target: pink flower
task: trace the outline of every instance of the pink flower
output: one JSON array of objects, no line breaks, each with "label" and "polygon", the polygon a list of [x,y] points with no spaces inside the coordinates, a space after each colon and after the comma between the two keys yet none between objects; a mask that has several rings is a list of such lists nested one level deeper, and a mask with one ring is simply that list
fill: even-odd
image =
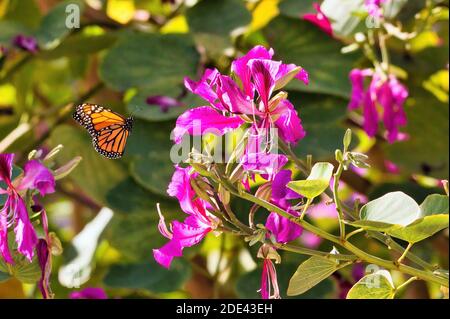
[{"label": "pink flower", "polygon": [[[274,177],[272,184],[272,189],[271,202],[284,209],[292,215],[298,217],[298,213],[294,210],[292,210],[289,200],[300,198],[302,196],[287,188],[287,184],[292,180],[291,178],[292,172],[289,170],[282,170]],[[274,237],[277,242],[282,243],[286,243],[296,239],[302,234],[302,229],[299,225],[276,213],[273,212],[268,215],[265,226]]]},{"label": "pink flower", "polygon": [[32,160],[25,164],[23,176],[12,181],[12,165],[15,154],[0,154],[0,182],[6,183],[6,188],[0,188],[0,195],[6,195],[7,197],[3,207],[0,211],[0,251],[5,261],[12,264],[13,260],[10,253],[8,245],[8,228],[14,227],[15,238],[17,245],[17,250],[31,262],[34,255],[34,249],[38,241],[37,235],[29,218],[26,203],[19,193],[29,190],[35,190],[42,196],[55,191],[55,181],[51,172],[37,160]]},{"label": "pink flower", "polygon": [[[385,76],[379,72],[375,72],[370,69],[361,70],[355,69],[350,72],[350,80],[352,84],[352,93],[351,100],[349,104],[349,110],[354,110],[362,106],[364,119],[363,127],[368,136],[374,137],[378,131],[379,122],[382,120],[387,131],[387,139],[390,144],[398,140],[402,140],[402,135],[399,131],[399,127],[404,126],[408,123],[404,109],[404,104],[409,94],[407,88],[399,82],[397,78],[393,75]],[[365,89],[365,78],[371,78],[371,81],[367,89]],[[382,111],[379,115],[378,105]]]},{"label": "pink flower", "polygon": [[30,36],[26,36],[22,34],[18,34],[20,35],[15,36],[13,40],[13,43],[16,47],[34,54],[38,52],[39,50],[39,46],[37,41],[34,37]]},{"label": "pink flower", "polygon": [[281,62],[272,60],[274,52],[261,46],[256,46],[244,56],[235,60],[232,64],[231,70],[239,80],[239,84],[230,77],[221,74],[216,70],[207,69],[198,83],[186,77],[185,85],[188,90],[207,101],[209,105],[189,110],[180,116],[177,121],[173,136],[175,143],[180,143],[184,134],[188,133],[192,135],[202,135],[209,130],[218,135],[222,135],[244,124],[244,117],[253,120],[253,127],[259,130],[267,131],[272,128],[277,128],[280,132],[280,136],[285,142],[295,143],[304,137],[305,133],[295,108],[286,98],[286,94],[273,95],[275,91],[279,90],[290,81],[295,78],[308,84],[308,73],[303,69],[293,64],[285,64]]},{"label": "pink flower", "polygon": [[313,6],[316,11],[316,13],[308,13],[303,15],[303,19],[310,22],[314,24],[324,31],[327,35],[333,36],[333,31],[331,23],[327,16],[323,13],[319,4],[317,3],[313,3]]},{"label": "pink flower", "polygon": [[384,0],[365,0],[365,5],[370,16],[374,17],[375,18],[380,18],[383,16],[382,9],[382,4],[386,1]]},{"label": "pink flower", "polygon": [[281,299],[279,288],[276,269],[274,264],[272,261],[273,258],[279,264],[281,260],[280,257],[276,251],[272,248],[266,245],[262,245],[258,253],[258,257],[263,259],[263,265],[261,279],[261,286],[259,290],[262,299]]},{"label": "pink flower", "polygon": [[88,287],[79,291],[75,291],[70,293],[69,297],[71,298],[69,299],[108,299],[108,297],[106,293],[102,288]]},{"label": "pink flower", "polygon": [[168,191],[169,195],[176,197],[180,202],[181,208],[188,216],[183,223],[176,221],[172,222],[170,229],[165,224],[164,218],[160,212],[160,221],[158,227],[161,234],[171,240],[161,248],[153,250],[153,256],[158,263],[166,268],[169,268],[174,257],[181,257],[183,249],[198,244],[208,233],[216,228],[218,223],[217,219],[208,212],[209,205],[203,200],[199,198],[194,199],[195,193],[190,184],[190,179],[195,177],[197,174],[190,174],[190,167],[183,169],[176,166],[176,170],[169,185]]}]

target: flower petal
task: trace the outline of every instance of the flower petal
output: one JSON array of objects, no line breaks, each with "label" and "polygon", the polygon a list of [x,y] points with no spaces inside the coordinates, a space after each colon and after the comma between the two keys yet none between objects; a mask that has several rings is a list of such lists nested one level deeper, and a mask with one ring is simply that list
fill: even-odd
[{"label": "flower petal", "polygon": [[304,130],[297,112],[292,104],[288,100],[284,100],[279,103],[278,108],[286,110],[280,114],[279,118],[275,121],[275,125],[278,129],[278,134],[282,140],[288,143],[296,144],[297,142],[305,137],[306,133]]},{"label": "flower petal", "polygon": [[16,190],[35,189],[39,191],[42,197],[55,191],[55,180],[53,175],[48,168],[47,168],[37,160],[32,160],[27,162],[24,168],[24,176]]},{"label": "flower petal", "polygon": [[273,91],[275,87],[275,80],[282,62],[279,62],[270,60],[254,59],[247,62],[252,76],[252,78],[255,88],[258,93],[263,104],[265,108],[263,111],[267,110],[269,104],[268,102]]},{"label": "flower petal", "polygon": [[323,13],[318,3],[313,3],[313,5],[316,11],[316,13],[308,13],[303,15],[303,19],[312,23],[317,26],[321,29],[327,34],[331,36],[333,36],[333,31],[331,23],[327,16]]},{"label": "flower petal", "polygon": [[225,108],[230,112],[236,114],[253,114],[257,111],[254,111],[253,102],[250,97],[245,95],[237,85],[230,77],[226,76],[219,76],[218,78],[217,95],[223,106]]},{"label": "flower petal", "polygon": [[3,181],[8,184],[11,180],[13,164],[14,154],[0,154],[0,181]]},{"label": "flower petal", "polygon": [[171,240],[162,247],[159,249],[153,249],[153,255],[156,261],[161,265],[166,268],[169,268],[174,257],[181,257],[182,255],[182,248],[179,243],[179,242],[175,240]]},{"label": "flower petal", "polygon": [[70,295],[70,299],[108,299],[108,297],[106,293],[102,288],[88,287],[80,291],[71,292]]},{"label": "flower petal", "polygon": [[14,230],[16,237],[16,241],[18,245],[18,251],[23,255],[31,262],[33,258],[34,254],[34,249],[38,241],[37,235],[29,218],[25,203],[21,197],[17,193],[14,197],[12,209],[13,209],[15,218],[15,226]]},{"label": "flower petal", "polygon": [[204,106],[188,110],[177,119],[175,128],[173,131],[173,138],[176,144],[181,142],[184,135],[188,132],[190,135],[199,136],[208,133],[212,133],[216,135],[222,135],[241,126],[244,122],[239,116],[225,116],[208,106]]},{"label": "flower petal", "polygon": [[262,46],[256,46],[247,53],[247,54],[233,61],[231,68],[232,72],[234,72],[241,81],[243,86],[243,90],[245,94],[251,98],[253,98],[254,94],[254,90],[253,85],[251,82],[251,72],[248,65],[248,62],[253,59],[264,59],[271,60],[274,53],[272,49],[268,50]]},{"label": "flower petal", "polygon": [[11,198],[9,197],[8,197],[3,207],[0,211],[0,252],[4,260],[8,263],[13,264],[14,262],[12,258],[9,250],[8,241],[7,217],[11,208],[10,206],[11,202]]},{"label": "flower petal", "polygon": [[217,103],[217,95],[215,91],[214,87],[216,83],[217,76],[220,74],[217,69],[206,69],[200,81],[196,82],[186,77],[184,80],[185,87],[191,92],[201,97],[212,105],[217,106],[220,110],[220,104]]},{"label": "flower petal", "polygon": [[268,217],[265,225],[267,229],[269,229],[274,236],[277,242],[282,243],[286,243],[292,241],[296,239],[300,236],[302,232],[302,228],[288,219],[279,215],[276,213],[271,213]]}]

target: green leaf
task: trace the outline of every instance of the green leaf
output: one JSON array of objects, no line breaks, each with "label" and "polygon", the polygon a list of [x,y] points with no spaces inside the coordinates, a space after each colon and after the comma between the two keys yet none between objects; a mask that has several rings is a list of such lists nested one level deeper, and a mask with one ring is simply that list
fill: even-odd
[{"label": "green leaf", "polygon": [[353,286],[350,290],[347,295],[347,299],[393,299],[395,295],[395,289],[392,283],[392,279],[388,271],[382,270],[365,276]]},{"label": "green leaf", "polygon": [[410,243],[416,243],[429,237],[441,230],[447,228],[449,224],[449,218],[448,214],[440,214],[423,217],[418,219],[412,223],[406,226],[373,221],[357,221],[350,223],[353,226],[363,228],[367,230],[372,230],[386,233],[394,237],[401,239]]},{"label": "green leaf", "polygon": [[115,214],[109,226],[105,232],[105,236],[113,247],[121,253],[122,259],[132,262],[140,262],[147,259],[153,248],[158,248],[167,242],[167,239],[159,233],[157,225],[159,221],[157,209],[158,202],[167,223],[181,216],[181,210],[177,202],[159,197],[147,191],[141,187],[131,178],[128,178],[110,190],[107,196],[107,206],[114,210]]},{"label": "green leaf", "polygon": [[125,33],[118,42],[105,56],[100,68],[100,77],[110,86],[118,90],[125,90],[131,88],[142,88],[159,86],[174,87],[182,85],[185,76],[194,77],[199,61],[199,56],[195,48],[194,42],[190,36],[170,34],[166,35],[135,33]]},{"label": "green leaf", "polygon": [[449,221],[448,214],[437,214],[422,212],[421,209],[414,200],[407,195],[401,192],[389,193],[379,198],[368,203],[361,208],[360,215],[361,220],[349,224],[369,230],[373,230],[383,232],[411,243],[416,243],[431,236],[439,231],[448,227]]},{"label": "green leaf", "polygon": [[279,5],[279,9],[281,14],[289,17],[296,18],[298,19],[301,15],[302,16],[307,13],[314,13],[316,12],[312,4],[316,2],[315,0],[304,0],[300,1],[296,0],[283,0]]},{"label": "green leaf", "polygon": [[188,280],[191,274],[188,263],[182,259],[174,260],[169,270],[164,268],[153,260],[143,263],[135,264],[113,265],[109,270],[104,280],[105,284],[110,287],[114,288],[143,289],[156,293],[162,293],[171,292],[182,288],[183,284]]},{"label": "green leaf", "polygon": [[133,177],[140,185],[153,192],[160,195],[167,196],[166,190],[172,176],[174,169],[174,165],[170,158],[170,151],[173,145],[170,139],[170,133],[173,128],[173,123],[151,123],[143,121],[135,121],[133,135],[133,139],[130,139],[127,152],[131,158],[130,165],[130,172]]},{"label": "green leaf", "polygon": [[445,195],[435,194],[433,194],[428,196],[420,206],[421,214],[421,216],[425,216],[437,214],[449,214],[449,197]]},{"label": "green leaf", "polygon": [[36,254],[31,263],[26,257],[25,257],[17,253],[13,253],[14,265],[8,265],[4,262],[3,258],[0,258],[0,277],[2,276],[6,281],[8,275],[17,279],[23,283],[28,284],[35,284],[39,280],[41,276],[41,271],[37,259]]},{"label": "green leaf", "polygon": [[331,275],[337,270],[343,267],[344,265],[338,263],[334,260],[321,257],[313,256],[308,259],[301,264],[300,265],[290,280],[289,285],[287,291],[287,295],[292,296],[302,294],[309,290],[325,279]]},{"label": "green leaf", "polygon": [[[53,146],[60,144],[64,145],[64,149],[58,155],[57,160],[61,163],[65,163],[77,156],[81,156],[82,160],[75,170],[70,174],[70,178],[76,182],[86,194],[98,202],[104,204],[106,201],[106,196],[111,189],[126,178],[126,168],[121,160],[111,160],[104,157],[97,153],[92,146],[91,138],[84,128],[77,128],[67,125],[61,125],[54,130],[50,138],[50,145]],[[123,158],[127,157],[127,149]],[[133,138],[133,134],[131,134],[129,140]]]},{"label": "green leaf", "polygon": [[360,220],[375,221],[392,224],[397,224],[405,226],[416,220],[420,215],[420,207],[411,197],[402,192],[393,192],[371,201],[362,207],[360,211]]},{"label": "green leaf", "polygon": [[11,277],[8,273],[4,272],[3,271],[1,268],[1,264],[0,266],[0,283],[6,281],[10,279]]},{"label": "green leaf", "polygon": [[301,157],[306,157],[309,153],[317,160],[328,160],[334,151],[342,146],[342,137],[345,133],[345,127],[341,124],[344,120],[346,113],[348,101],[342,98],[321,94],[306,94],[302,92],[294,91],[289,91],[289,99],[296,108],[302,121],[302,124],[307,133],[304,139],[302,139],[294,150],[295,154]]},{"label": "green leaf", "polygon": [[439,231],[443,229],[448,228],[449,224],[449,214],[435,214],[437,215],[427,216],[419,219],[414,222],[406,227],[393,228],[387,232],[392,236],[404,240],[410,243],[415,243],[425,239],[433,235]]},{"label": "green leaf", "polygon": [[310,78],[310,84],[307,86],[299,81],[293,81],[286,87],[289,89],[319,93],[324,93],[338,96],[348,98],[350,91],[350,84],[348,80],[348,75],[353,66],[353,63],[356,57],[351,55],[344,55],[340,53],[341,44],[327,35],[317,27],[307,21],[303,21],[299,19],[293,19],[280,16],[274,19],[263,31],[266,36],[270,46],[275,50],[276,59],[280,59],[285,63],[293,63],[302,67],[308,71]]},{"label": "green leaf", "polygon": [[44,51],[39,54],[39,58],[46,59],[56,59],[62,57],[79,57],[79,56],[92,54],[108,48],[114,44],[117,39],[116,35],[112,33],[107,33],[100,35],[86,35],[78,33],[72,36],[71,36],[66,39],[58,46],[52,50]]},{"label": "green leaf", "polygon": [[186,16],[190,29],[194,33],[206,33],[218,35],[227,36],[235,29],[248,25],[251,21],[251,15],[241,0],[220,0],[210,1],[206,1],[200,1],[186,12]]},{"label": "green leaf", "polygon": [[41,48],[53,48],[57,46],[73,29],[68,28],[66,24],[66,20],[69,14],[65,12],[68,5],[73,4],[77,6],[80,10],[80,14],[82,14],[84,7],[84,2],[77,0],[69,0],[58,4],[52,8],[50,12],[42,19],[40,26],[35,35]]},{"label": "green leaf", "polygon": [[309,199],[313,199],[321,194],[328,188],[333,172],[333,165],[329,163],[316,163],[313,167],[310,174],[306,180],[296,181],[290,182],[287,186],[291,189]]},{"label": "green leaf", "polygon": [[24,34],[29,35],[30,33],[29,29],[28,29],[22,25],[14,21],[10,21],[2,20],[4,21],[0,21],[0,44],[9,45],[10,45],[12,40],[16,35],[20,34]]},{"label": "green leaf", "polygon": [[194,36],[197,43],[206,49],[206,54],[214,59],[218,59],[223,55],[223,51],[227,48],[233,47],[230,34],[235,30],[247,26],[251,21],[251,15],[241,0],[217,0],[215,1],[200,1],[193,7],[187,10],[186,16],[189,27]]}]

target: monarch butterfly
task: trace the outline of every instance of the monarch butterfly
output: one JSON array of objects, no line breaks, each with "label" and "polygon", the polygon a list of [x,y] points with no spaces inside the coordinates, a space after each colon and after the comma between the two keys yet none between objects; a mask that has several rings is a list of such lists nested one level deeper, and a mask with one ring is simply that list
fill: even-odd
[{"label": "monarch butterfly", "polygon": [[121,115],[99,105],[84,103],[76,107],[73,117],[78,123],[87,129],[92,138],[93,145],[96,151],[102,155],[110,159],[118,159],[123,155],[127,140],[127,139],[131,132],[133,123],[133,117],[125,118]]}]

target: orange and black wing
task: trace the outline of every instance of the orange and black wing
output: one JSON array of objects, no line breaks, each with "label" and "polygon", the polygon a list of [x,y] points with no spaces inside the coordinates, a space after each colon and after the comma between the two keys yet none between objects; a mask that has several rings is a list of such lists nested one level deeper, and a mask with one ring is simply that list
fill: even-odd
[{"label": "orange and black wing", "polygon": [[94,147],[102,156],[113,159],[120,158],[123,154],[127,139],[131,132],[133,120],[132,118],[125,118],[119,114],[112,111],[101,106],[86,103],[76,107],[76,110],[73,116],[76,121],[87,129],[92,138]]},{"label": "orange and black wing", "polygon": [[124,126],[115,124],[101,130],[98,136],[93,137],[92,141],[95,149],[102,155],[108,158],[113,159],[119,158],[123,155],[129,133],[129,132]]}]

